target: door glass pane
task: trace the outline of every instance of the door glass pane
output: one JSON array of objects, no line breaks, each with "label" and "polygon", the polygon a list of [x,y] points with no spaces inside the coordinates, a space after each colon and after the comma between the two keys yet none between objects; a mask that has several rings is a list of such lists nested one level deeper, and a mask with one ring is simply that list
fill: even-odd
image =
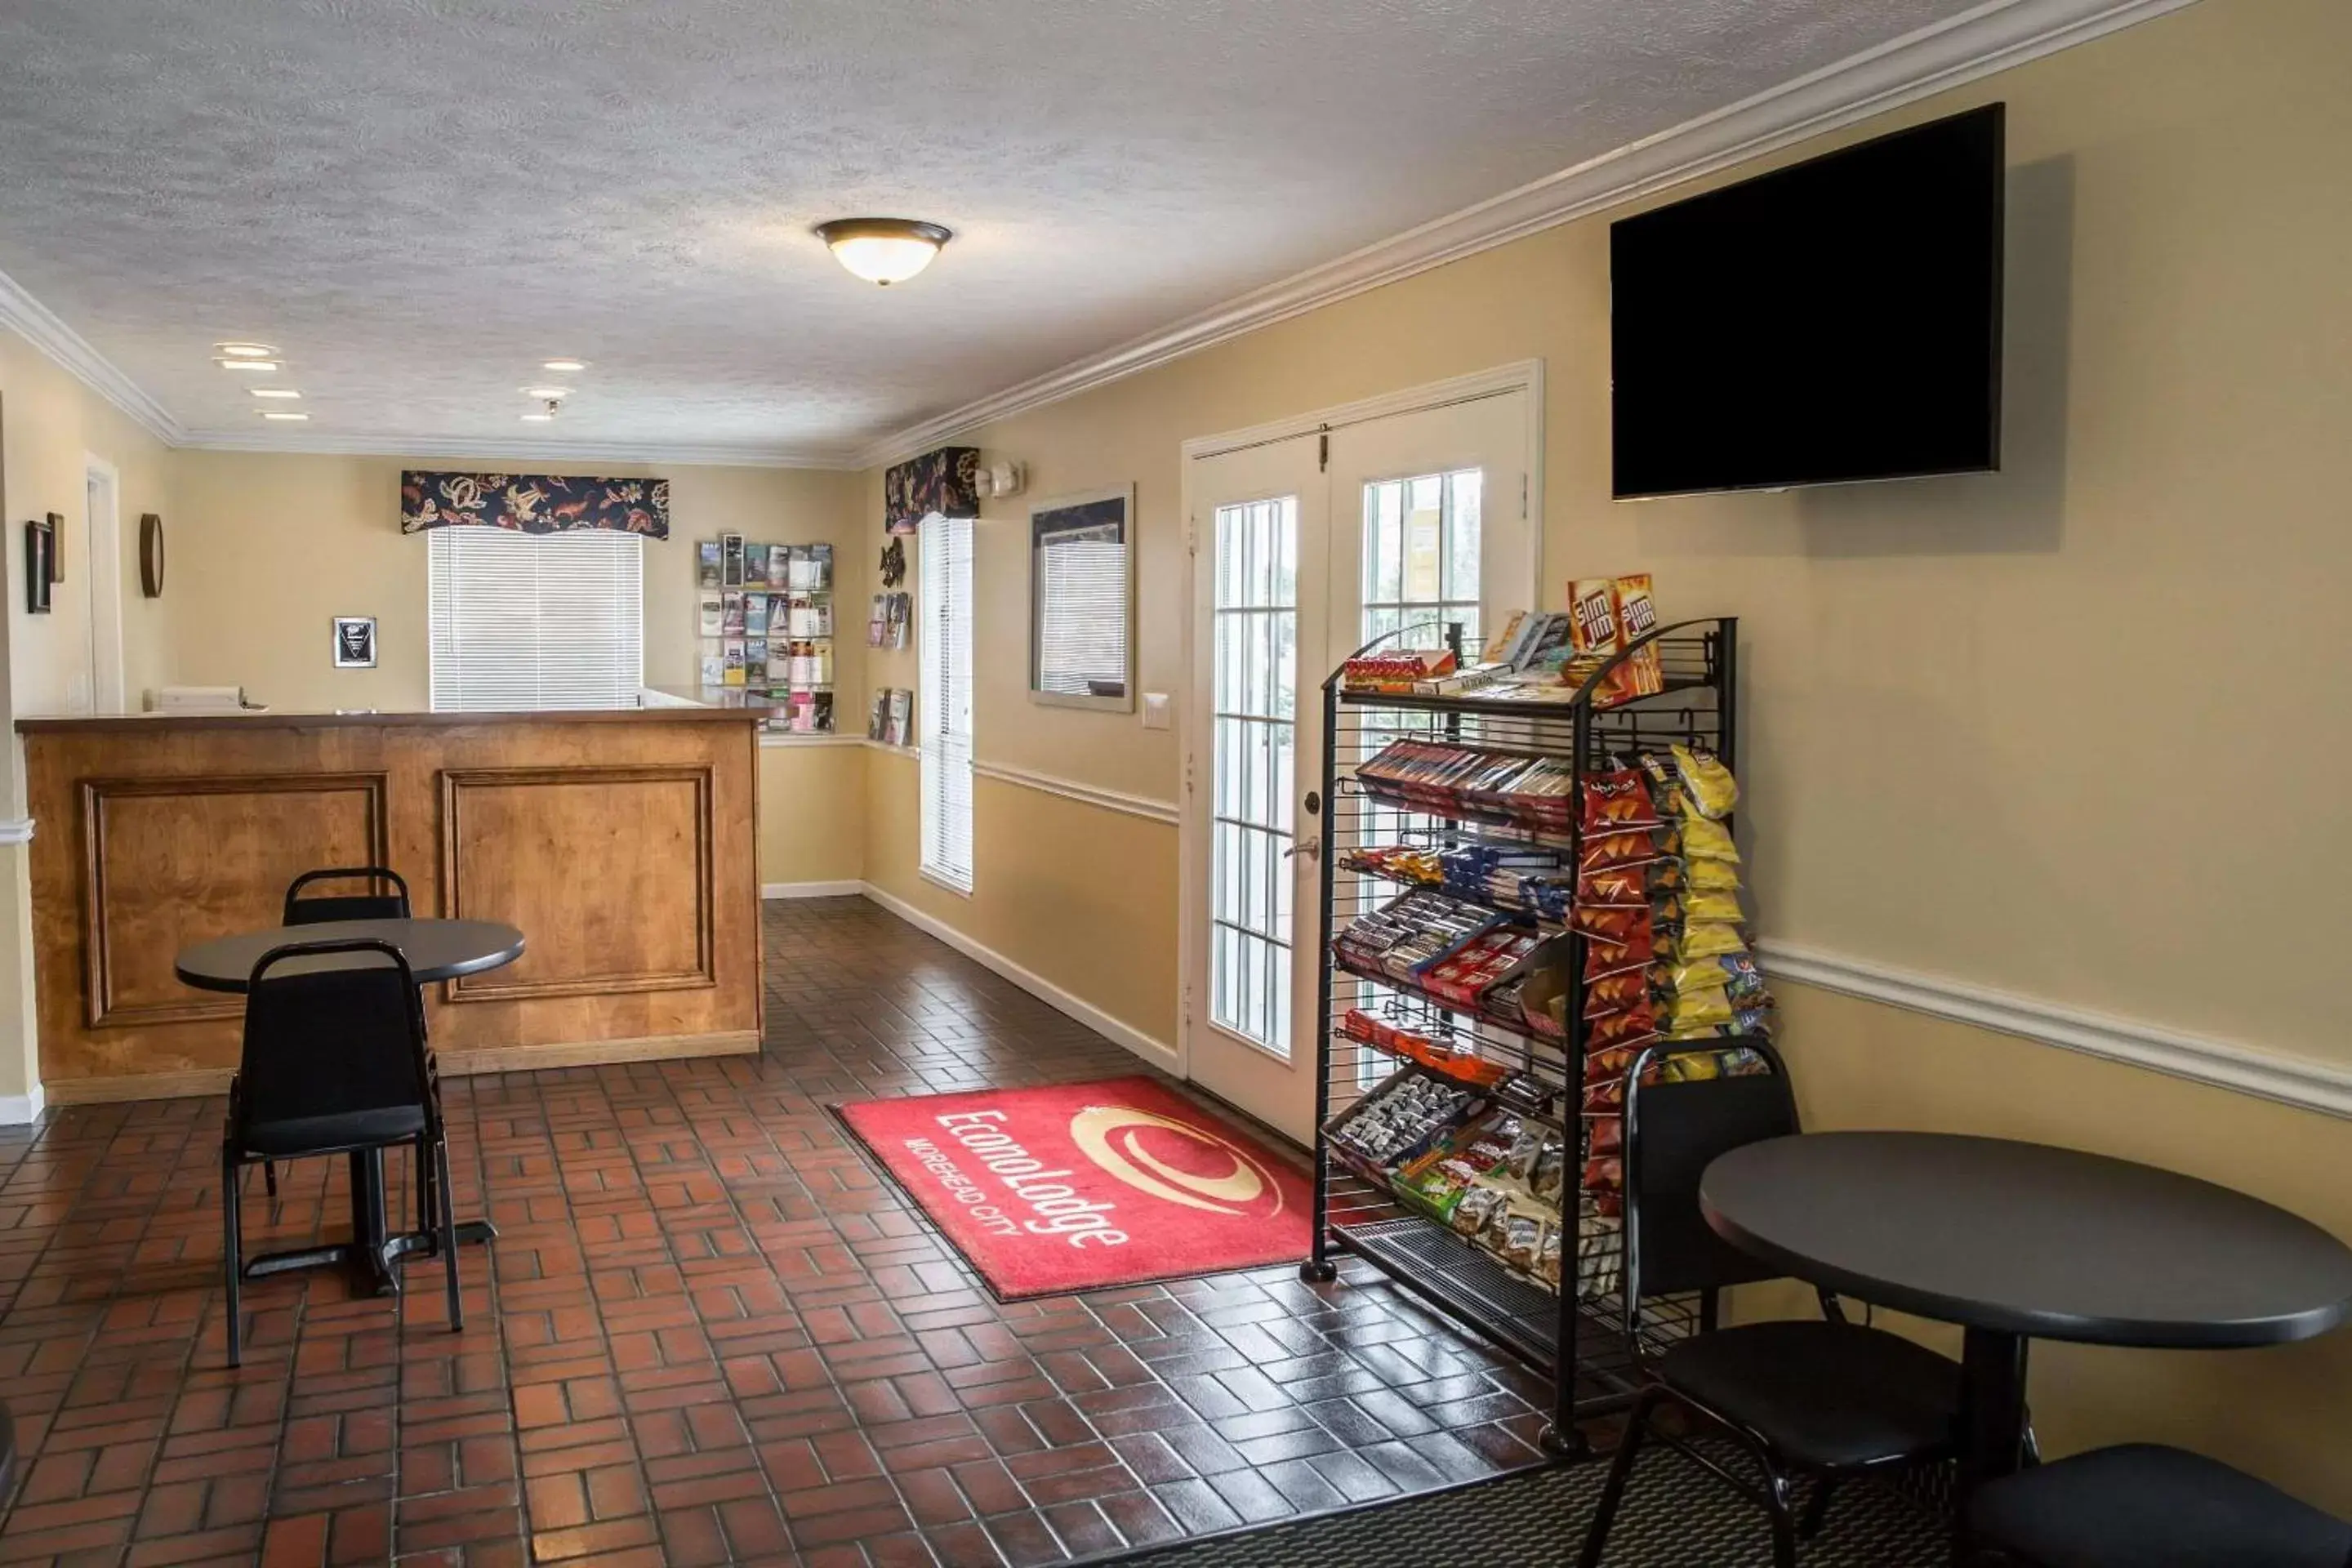
[{"label": "door glass pane", "polygon": [[1474,468],[1367,483],[1364,488],[1363,521],[1364,595],[1361,634],[1365,641],[1404,629],[1392,646],[1423,647],[1444,646],[1444,623],[1461,621],[1466,658],[1474,659],[1481,641],[1479,567],[1483,470]]},{"label": "door glass pane", "polygon": [[1219,507],[1215,514],[1211,686],[1215,700],[1211,769],[1213,789],[1208,994],[1213,1023],[1287,1058],[1290,1051],[1290,921],[1293,904],[1290,805],[1295,794],[1297,534],[1297,499],[1289,497]]}]

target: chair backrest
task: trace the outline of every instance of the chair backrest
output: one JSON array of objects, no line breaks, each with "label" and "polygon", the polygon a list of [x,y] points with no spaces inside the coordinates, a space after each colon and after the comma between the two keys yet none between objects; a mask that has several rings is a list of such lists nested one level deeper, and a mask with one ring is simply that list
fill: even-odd
[{"label": "chair backrest", "polygon": [[[412,913],[408,886],[399,874],[386,868],[372,866],[315,869],[299,875],[287,889],[281,922],[288,926],[341,921],[370,919],[408,919]],[[314,882],[368,879],[371,890],[364,894],[331,894],[303,897],[303,889]]]},{"label": "chair backrest", "polygon": [[[242,1139],[252,1127],[375,1110],[421,1108],[428,1128],[437,1128],[420,994],[409,965],[396,946],[373,939],[344,939],[280,945],[265,953],[254,966],[249,984],[233,1135]],[[348,961],[321,968],[314,962],[322,958]]]},{"label": "chair backrest", "polygon": [[1706,1223],[1697,1203],[1701,1176],[1712,1160],[1736,1147],[1799,1131],[1798,1117],[1785,1067],[1768,1041],[1744,1038],[1735,1043],[1751,1048],[1771,1068],[1769,1073],[1684,1082],[1641,1083],[1642,1069],[1662,1053],[1655,1047],[1636,1058],[1622,1110],[1625,1218],[1624,1299],[1630,1330],[1637,1321],[1643,1297],[1706,1290],[1779,1277],[1782,1272],[1724,1242]]}]

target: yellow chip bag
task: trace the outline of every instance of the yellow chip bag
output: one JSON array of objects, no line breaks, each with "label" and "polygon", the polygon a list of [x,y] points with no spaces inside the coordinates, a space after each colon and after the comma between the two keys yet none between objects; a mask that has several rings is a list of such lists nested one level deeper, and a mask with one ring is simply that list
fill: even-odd
[{"label": "yellow chip bag", "polygon": [[1739,856],[1729,831],[1720,822],[1700,816],[1688,816],[1682,819],[1682,853],[1686,862],[1716,860],[1736,865],[1739,863]]},{"label": "yellow chip bag", "polygon": [[1685,963],[1696,959],[1746,952],[1746,943],[1737,924],[1719,921],[1688,923],[1673,949],[1675,957]]},{"label": "yellow chip bag", "polygon": [[1738,922],[1743,918],[1736,894],[1727,890],[1694,890],[1684,897],[1683,916],[1686,921]]},{"label": "yellow chip bag", "polygon": [[1714,891],[1736,893],[1739,886],[1738,869],[1735,862],[1697,858],[1685,864],[1684,872],[1687,887],[1693,892]]},{"label": "yellow chip bag", "polygon": [[1738,803],[1738,790],[1733,774],[1713,753],[1679,743],[1670,747],[1684,794],[1692,810],[1703,817],[1718,821],[1729,815]]}]

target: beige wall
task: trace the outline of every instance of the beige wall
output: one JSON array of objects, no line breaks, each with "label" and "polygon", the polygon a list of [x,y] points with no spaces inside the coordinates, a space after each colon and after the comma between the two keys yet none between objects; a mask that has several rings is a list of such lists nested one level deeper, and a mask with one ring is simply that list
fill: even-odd
[{"label": "beige wall", "polygon": [[[813,744],[789,740],[762,745],[758,762],[760,777],[758,863],[762,886],[859,881],[865,859],[866,780],[863,745]],[[863,710],[849,715],[845,729],[851,737],[862,734]]]},{"label": "beige wall", "polygon": [[[2213,0],[1796,150],[1776,163],[1992,100],[2011,106],[2007,464],[2000,475],[1621,506],[1608,500],[1606,220],[1580,221],[1297,319],[965,437],[1032,466],[1032,497],[1133,480],[1142,531],[1141,686],[1181,691],[1181,441],[1535,356],[1547,365],[1545,606],[1569,574],[1651,570],[1668,615],[1743,617],[1745,826],[1760,931],[1776,939],[2236,1041],[2254,1049],[2351,1066],[2336,952],[2352,916],[2352,822],[2336,799],[2349,718],[2333,622],[2352,581],[2352,384],[2342,357],[2351,336],[2352,10],[2335,0]],[[1790,986],[1789,1045],[1814,1125],[1939,1124],[2118,1150],[2270,1195],[2352,1236],[2340,1183],[2352,1132],[2343,1121]],[[1070,991],[1159,1039],[1175,1034],[1174,830],[1121,818],[1133,859],[1109,873],[1095,853],[1064,853],[1071,803],[982,781],[977,889],[964,901],[913,876],[914,767],[875,757],[866,873],[876,883],[1040,973],[1064,953],[1119,954],[1117,963],[1068,963]],[[2313,1347],[2222,1358],[2051,1351],[2038,1363],[2036,1410],[2059,1446],[2138,1431],[2181,1436],[2352,1510],[2352,1335]],[[1181,770],[1177,745],[1129,718],[1034,708],[1024,690],[1023,499],[990,505],[978,531],[978,755],[1114,790],[1172,800]],[[912,656],[874,658],[872,684],[912,685]],[[2225,1412],[2232,1375],[2256,1379],[2263,1404]],[[1141,887],[1107,903],[1097,885],[1133,871]]]},{"label": "beige wall", "polygon": [[[91,458],[111,465],[118,474],[119,598],[125,678],[131,690],[151,677],[163,657],[163,602],[143,600],[137,587],[138,518],[142,511],[172,513],[167,452],[160,443],[11,331],[0,330],[0,550],[6,597],[5,649],[1,647],[0,725],[27,714],[66,711],[76,692],[74,679],[89,667],[92,564],[84,533],[87,466]],[[37,1081],[26,850],[20,845],[0,845],[0,1101],[20,1100]],[[52,611],[39,616],[26,612],[23,542],[24,521],[54,511],[67,519],[66,581],[54,589]],[[22,757],[10,730],[0,775],[0,819],[15,818],[22,811]]]},{"label": "beige wall", "polygon": [[[279,710],[422,709],[429,705],[425,540],[399,532],[398,474],[404,467],[481,468],[482,464],[419,458],[313,457],[185,451],[173,456],[179,517],[173,521],[169,679],[179,684],[242,684],[255,699]],[[857,474],[800,469],[548,463],[547,472],[666,476],[671,480],[672,537],[645,545],[645,671],[649,685],[684,687],[697,682],[696,541],[732,531],[761,542],[833,542],[850,574],[863,551],[858,524],[863,485]],[[329,622],[336,616],[374,616],[379,621],[379,668],[341,671],[331,665]],[[835,639],[838,697],[850,713],[862,713],[859,634]],[[841,595],[862,634],[863,601],[854,591]]]}]

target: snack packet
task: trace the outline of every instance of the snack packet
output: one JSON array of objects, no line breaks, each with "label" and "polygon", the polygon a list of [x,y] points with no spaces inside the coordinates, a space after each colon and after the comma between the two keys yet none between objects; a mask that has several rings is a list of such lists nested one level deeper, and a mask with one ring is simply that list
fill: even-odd
[{"label": "snack packet", "polygon": [[1571,647],[1577,654],[1614,654],[1623,646],[1623,639],[1617,617],[1615,582],[1611,578],[1573,579],[1569,585]]},{"label": "snack packet", "polygon": [[1589,837],[1652,829],[1663,826],[1645,774],[1634,767],[1593,773],[1583,784],[1580,821],[1584,834]]},{"label": "snack packet", "polygon": [[1658,1024],[1650,1004],[1645,1000],[1633,1007],[1588,1021],[1586,1037],[1587,1050],[1603,1050],[1621,1046],[1627,1046],[1657,1033]]},{"label": "snack packet", "polygon": [[1683,899],[1682,917],[1688,921],[1717,921],[1738,923],[1743,917],[1736,893],[1721,890],[1692,891]]},{"label": "snack packet", "polygon": [[1710,752],[1675,743],[1669,749],[1680,778],[1680,789],[1692,812],[1707,819],[1719,821],[1729,815],[1738,802],[1738,784],[1727,768]]},{"label": "snack packet", "polygon": [[1676,856],[1681,852],[1680,835],[1661,822],[1656,827],[1635,829],[1611,828],[1597,834],[1587,832],[1579,850],[1579,876],[1612,867]]},{"label": "snack packet", "polygon": [[1722,921],[1692,921],[1684,927],[1679,937],[1671,943],[1672,953],[1681,963],[1712,956],[1746,953],[1747,945],[1738,925]]},{"label": "snack packet", "polygon": [[1682,856],[1687,861],[1712,859],[1738,865],[1739,856],[1729,831],[1720,823],[1703,816],[1688,816],[1681,824]]},{"label": "snack packet", "polygon": [[1457,1233],[1466,1236],[1475,1236],[1486,1226],[1497,1209],[1507,1203],[1507,1195],[1503,1188],[1478,1184],[1465,1192],[1456,1203],[1450,1219],[1451,1226]]},{"label": "snack packet", "polygon": [[1588,1020],[1624,1010],[1647,1000],[1650,989],[1650,972],[1647,966],[1637,965],[1602,975],[1586,984],[1583,1015]]},{"label": "snack packet", "polygon": [[1633,647],[1658,627],[1659,620],[1652,595],[1652,578],[1647,573],[1615,578],[1611,586],[1620,646],[1632,651],[1606,675],[1594,695],[1594,705],[1605,708],[1659,693],[1665,689],[1659,650],[1654,641]]}]

